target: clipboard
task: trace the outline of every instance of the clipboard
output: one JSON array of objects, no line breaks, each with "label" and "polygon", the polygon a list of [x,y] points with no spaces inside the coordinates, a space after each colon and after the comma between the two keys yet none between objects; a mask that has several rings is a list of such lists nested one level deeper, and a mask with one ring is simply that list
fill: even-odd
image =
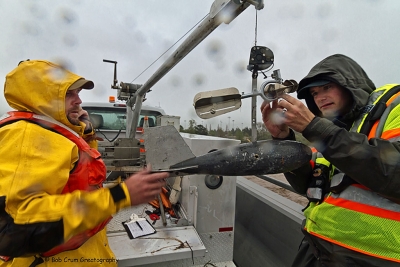
[{"label": "clipboard", "polygon": [[150,235],[156,233],[155,229],[149,221],[145,218],[134,218],[132,221],[132,219],[125,222],[121,222],[126,231],[130,239],[134,239],[140,237]]}]

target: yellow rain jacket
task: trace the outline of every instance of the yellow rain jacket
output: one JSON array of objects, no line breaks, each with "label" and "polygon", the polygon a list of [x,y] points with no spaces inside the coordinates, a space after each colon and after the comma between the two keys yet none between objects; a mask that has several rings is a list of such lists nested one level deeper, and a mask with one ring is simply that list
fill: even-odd
[{"label": "yellow rain jacket", "polygon": [[[0,261],[0,266],[30,266],[39,253],[48,251],[48,245],[55,240],[68,240],[73,236],[96,226],[121,209],[130,205],[130,198],[125,184],[121,184],[112,189],[102,188],[91,192],[78,190],[71,193],[61,194],[78,159],[79,152],[75,143],[61,135],[25,120],[21,120],[0,127],[0,232],[6,219],[20,228],[13,235],[23,235],[24,244],[13,244],[13,241],[0,239],[0,244],[7,241],[16,246],[30,246],[33,252],[6,262]],[[19,111],[28,111],[55,119],[81,136],[85,127],[84,122],[79,126],[73,125],[68,121],[65,111],[65,95],[70,85],[82,77],[66,70],[59,66],[47,61],[34,60],[23,62],[15,69],[7,75],[4,90],[5,98],[10,106]],[[60,253],[52,257],[44,258],[39,267],[46,266],[118,266],[115,257],[108,244],[105,228],[77,249]]]}]

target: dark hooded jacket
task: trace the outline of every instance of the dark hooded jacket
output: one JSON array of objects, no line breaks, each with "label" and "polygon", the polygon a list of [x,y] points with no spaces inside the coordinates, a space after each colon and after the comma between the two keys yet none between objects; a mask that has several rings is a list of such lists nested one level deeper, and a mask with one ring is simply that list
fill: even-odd
[{"label": "dark hooded jacket", "polygon": [[[400,142],[391,142],[377,138],[368,139],[364,134],[348,131],[357,117],[361,116],[370,94],[376,88],[362,68],[352,59],[343,55],[337,54],[326,58],[314,66],[306,77],[299,82],[298,98],[304,98],[309,108],[316,116],[302,133],[305,138],[332,164],[357,182],[382,195],[394,200],[400,201]],[[354,101],[351,111],[343,116],[331,121],[320,117],[320,113],[311,96],[308,89],[301,89],[315,80],[321,79],[329,80],[338,84],[350,91]],[[285,173],[286,178],[296,191],[304,195],[310,182],[312,167],[308,164],[289,173]]]}]

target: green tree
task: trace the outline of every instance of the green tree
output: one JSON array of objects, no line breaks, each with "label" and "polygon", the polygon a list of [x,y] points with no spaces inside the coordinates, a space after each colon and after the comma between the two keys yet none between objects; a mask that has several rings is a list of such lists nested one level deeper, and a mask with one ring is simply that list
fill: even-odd
[{"label": "green tree", "polygon": [[216,131],[216,135],[214,136],[221,137],[225,137],[226,136],[224,130],[223,132],[222,128],[218,128]]},{"label": "green tree", "polygon": [[237,140],[241,140],[243,144],[244,139],[244,135],[242,131],[238,128],[237,127],[234,133],[234,135]]},{"label": "green tree", "polygon": [[245,136],[250,137],[251,136],[251,132],[252,132],[251,128],[247,127],[245,127],[242,131]]},{"label": "green tree", "polygon": [[195,129],[196,123],[194,119],[190,119],[192,120],[189,120],[189,127],[186,132],[188,133],[195,134]]},{"label": "green tree", "polygon": [[208,131],[207,128],[206,128],[202,125],[198,125],[194,126],[194,128],[195,134],[204,135],[208,135]]}]

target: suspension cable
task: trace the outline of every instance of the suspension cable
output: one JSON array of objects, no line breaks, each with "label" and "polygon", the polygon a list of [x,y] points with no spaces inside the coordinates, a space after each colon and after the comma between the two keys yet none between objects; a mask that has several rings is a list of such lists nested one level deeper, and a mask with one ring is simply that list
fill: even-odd
[{"label": "suspension cable", "polygon": [[133,79],[131,83],[132,83],[146,71],[156,62],[164,55],[170,50],[181,40],[190,32],[199,24],[210,14],[208,13],[198,22],[189,30],[180,38],[172,45],[163,53],[155,60],[145,69],[137,76]]},{"label": "suspension cable", "polygon": [[257,9],[256,11],[255,26],[255,40],[254,45],[257,46],[257,33],[258,29],[257,31],[258,22]]}]

